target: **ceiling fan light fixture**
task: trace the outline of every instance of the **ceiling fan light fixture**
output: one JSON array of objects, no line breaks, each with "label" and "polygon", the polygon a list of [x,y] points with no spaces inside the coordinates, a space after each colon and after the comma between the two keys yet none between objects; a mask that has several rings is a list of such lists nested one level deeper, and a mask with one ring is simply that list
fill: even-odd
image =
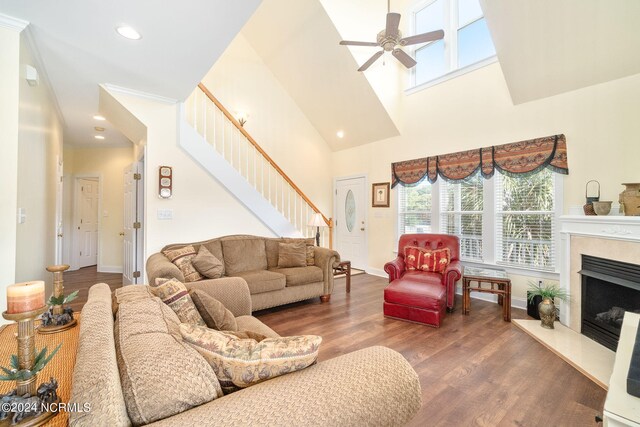
[{"label": "ceiling fan light fixture", "polygon": [[141,34],[133,28],[131,26],[125,25],[121,25],[117,27],[116,28],[116,32],[123,37],[124,37],[131,40],[138,40],[142,38]]}]

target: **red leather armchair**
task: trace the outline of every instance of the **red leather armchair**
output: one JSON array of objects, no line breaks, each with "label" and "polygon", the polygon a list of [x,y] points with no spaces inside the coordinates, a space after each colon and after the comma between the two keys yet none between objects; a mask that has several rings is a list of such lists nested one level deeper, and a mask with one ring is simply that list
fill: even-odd
[{"label": "red leather armchair", "polygon": [[[453,235],[437,234],[405,234],[400,237],[398,245],[398,255],[396,259],[385,264],[384,269],[388,274],[390,284],[385,290],[385,315],[439,326],[440,320],[443,316],[445,307],[449,311],[453,311],[455,302],[455,289],[456,283],[462,276],[462,268],[459,259],[460,246],[458,237]],[[420,271],[405,271],[404,252],[405,246],[416,246],[434,249],[449,248],[451,257],[451,261],[444,274]]]}]

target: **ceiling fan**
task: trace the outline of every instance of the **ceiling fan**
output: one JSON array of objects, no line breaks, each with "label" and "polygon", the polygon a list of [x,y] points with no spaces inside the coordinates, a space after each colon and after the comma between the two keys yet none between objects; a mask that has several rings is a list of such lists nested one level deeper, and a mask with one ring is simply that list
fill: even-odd
[{"label": "ceiling fan", "polygon": [[390,0],[388,0],[388,12],[386,18],[386,28],[378,33],[376,42],[370,42],[350,41],[344,40],[339,43],[341,45],[382,47],[382,50],[377,52],[358,69],[358,71],[364,71],[370,67],[385,51],[391,51],[393,56],[403,64],[407,68],[411,68],[417,64],[413,58],[397,46],[405,46],[443,39],[444,35],[444,30],[439,30],[402,38],[402,34],[399,30],[399,23],[402,16],[398,13],[390,13]]}]

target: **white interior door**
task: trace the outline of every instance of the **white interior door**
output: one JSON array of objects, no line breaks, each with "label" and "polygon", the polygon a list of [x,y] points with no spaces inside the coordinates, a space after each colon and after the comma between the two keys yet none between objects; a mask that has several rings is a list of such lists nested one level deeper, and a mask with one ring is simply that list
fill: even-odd
[{"label": "white interior door", "polygon": [[98,226],[98,216],[99,194],[98,181],[94,179],[89,179],[81,178],[77,180],[77,192],[78,214],[77,218],[78,242],[78,268],[95,265],[97,264]]},{"label": "white interior door", "polygon": [[360,269],[366,269],[367,263],[366,228],[366,210],[367,206],[366,199],[366,177],[355,177],[357,178],[340,179],[336,180],[336,222],[335,226],[336,234],[336,249],[340,254],[342,260],[350,260],[352,267]]},{"label": "white interior door", "polygon": [[136,283],[136,277],[133,276],[136,269],[136,228],[133,227],[137,217],[136,212],[136,184],[135,175],[137,172],[137,165],[134,163],[125,169],[124,174],[124,225],[123,248],[123,285],[127,285]]},{"label": "white interior door", "polygon": [[55,239],[55,263],[59,265],[63,263],[63,162],[57,155],[56,190],[56,198]]}]

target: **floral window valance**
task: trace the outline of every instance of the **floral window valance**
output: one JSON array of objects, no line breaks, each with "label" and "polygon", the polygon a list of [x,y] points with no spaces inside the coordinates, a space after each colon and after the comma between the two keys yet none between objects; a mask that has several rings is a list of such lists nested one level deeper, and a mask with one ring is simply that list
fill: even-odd
[{"label": "floral window valance", "polygon": [[543,168],[550,168],[559,174],[568,174],[567,152],[565,136],[561,134],[541,138],[442,155],[392,163],[392,188],[397,185],[410,186],[420,182],[426,177],[430,183],[435,182],[439,176],[448,181],[458,181],[467,178],[480,170],[483,177],[490,178],[494,173],[496,169],[507,174],[526,174],[536,172]]}]

